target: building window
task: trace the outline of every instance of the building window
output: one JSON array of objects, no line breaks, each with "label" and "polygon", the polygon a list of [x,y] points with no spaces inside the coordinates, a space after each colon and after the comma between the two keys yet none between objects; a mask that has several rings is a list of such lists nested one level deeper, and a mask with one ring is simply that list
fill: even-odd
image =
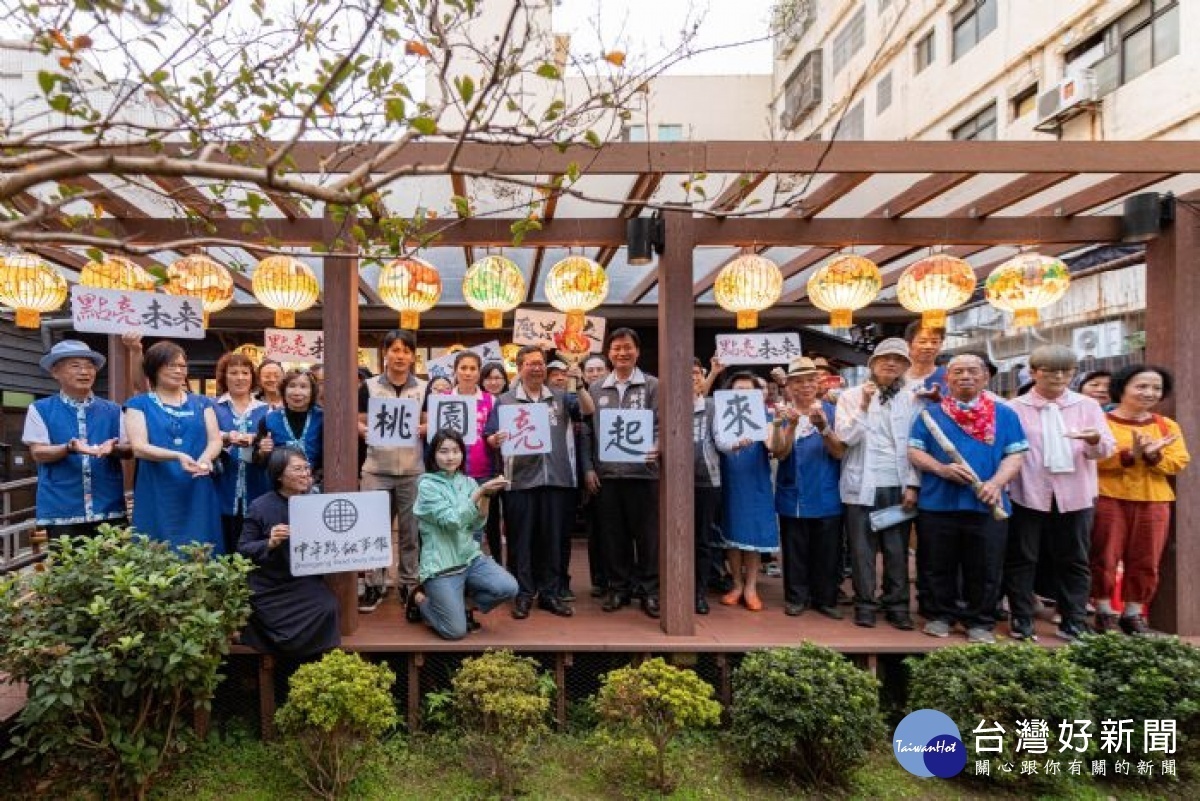
[{"label": "building window", "polygon": [[935,57],[935,32],[931,30],[917,42],[914,48],[914,74],[922,72],[924,69],[933,64]]},{"label": "building window", "polygon": [[822,98],[822,51],[817,49],[807,53],[785,83],[784,92],[784,110],[781,120],[782,128],[789,130],[795,129],[820,103]]},{"label": "building window", "polygon": [[837,141],[859,141],[865,139],[864,118],[864,101],[861,100],[848,110],[837,124],[831,138]]},{"label": "building window", "polygon": [[1011,100],[1011,119],[1017,119],[1023,117],[1027,114],[1036,110],[1037,106],[1037,99],[1038,87],[1036,83],[1013,96]]},{"label": "building window", "polygon": [[834,37],[832,48],[832,71],[835,76],[846,66],[854,55],[862,49],[865,43],[865,9],[860,7],[838,33]]},{"label": "building window", "polygon": [[997,122],[996,105],[993,103],[969,119],[965,121],[951,131],[951,137],[956,140],[997,140]]},{"label": "building window", "polygon": [[877,115],[881,114],[889,108],[892,102],[892,73],[889,72],[881,78],[877,84]]},{"label": "building window", "polygon": [[622,131],[622,141],[629,142],[642,142],[647,141],[647,131],[645,125],[625,125]]},{"label": "building window", "polygon": [[952,62],[957,60],[997,27],[997,0],[963,0],[952,12],[953,41],[952,50]]},{"label": "building window", "polygon": [[683,124],[660,124],[657,129],[658,133],[658,141],[668,142],[683,141]]},{"label": "building window", "polygon": [[1066,55],[1066,74],[1071,75],[1088,68],[1093,69],[1098,95],[1107,94],[1166,61],[1179,53],[1180,31],[1178,0],[1144,0],[1106,28],[1091,36]]}]

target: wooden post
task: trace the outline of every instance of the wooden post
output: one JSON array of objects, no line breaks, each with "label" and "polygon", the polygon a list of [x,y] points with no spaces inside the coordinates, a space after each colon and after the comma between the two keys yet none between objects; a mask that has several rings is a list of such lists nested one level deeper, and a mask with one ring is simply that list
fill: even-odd
[{"label": "wooden post", "polygon": [[269,654],[258,654],[254,657],[257,661],[260,714],[260,730],[261,738],[265,741],[272,740],[276,734],[274,719],[276,710],[275,695],[275,658]]},{"label": "wooden post", "polygon": [[424,663],[424,655],[420,653],[412,653],[408,655],[407,676],[407,726],[410,734],[418,732],[420,724],[420,705],[421,701],[420,684],[420,671]]},{"label": "wooden post", "polygon": [[[324,257],[324,290],[322,322],[324,337],[324,490],[330,492],[358,491],[357,460],[357,380],[359,315],[358,292],[358,258],[331,256]],[[353,572],[334,574],[326,579],[338,600],[342,635],[352,634],[358,629],[357,578]],[[348,234],[349,222],[343,225],[326,217],[326,243],[344,240],[336,249],[343,250],[355,247]]]},{"label": "wooden post", "polygon": [[[1175,393],[1162,406],[1163,413],[1178,421],[1191,453],[1195,454],[1200,443],[1200,404],[1190,390],[1200,381],[1200,332],[1194,324],[1194,304],[1200,296],[1200,274],[1195,265],[1195,254],[1200,251],[1200,210],[1190,203],[1181,202],[1176,205],[1176,221],[1146,247],[1146,361],[1166,367],[1173,372]],[[1190,583],[1200,571],[1200,542],[1195,535],[1200,529],[1200,469],[1194,464],[1177,477],[1173,530],[1161,567],[1160,587],[1150,609],[1153,627],[1185,636],[1200,636],[1200,595]]]},{"label": "wooden post", "polygon": [[659,258],[658,343],[659,357],[658,376],[660,381],[658,403],[660,460],[659,541],[661,626],[666,634],[673,636],[694,636],[694,468],[692,422],[693,399],[691,369],[694,349],[693,254],[695,235],[691,210],[679,209],[665,212],[665,248]]}]

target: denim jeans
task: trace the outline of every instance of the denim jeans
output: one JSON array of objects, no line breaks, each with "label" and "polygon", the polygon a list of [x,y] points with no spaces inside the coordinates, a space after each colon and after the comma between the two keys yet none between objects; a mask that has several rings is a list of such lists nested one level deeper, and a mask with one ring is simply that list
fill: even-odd
[{"label": "denim jeans", "polygon": [[485,555],[476,558],[462,571],[426,580],[423,586],[426,597],[419,607],[423,618],[442,638],[454,640],[461,639],[467,635],[466,598],[471,598],[479,609],[486,613],[500,604],[515,597],[518,591],[517,580],[489,557]]}]

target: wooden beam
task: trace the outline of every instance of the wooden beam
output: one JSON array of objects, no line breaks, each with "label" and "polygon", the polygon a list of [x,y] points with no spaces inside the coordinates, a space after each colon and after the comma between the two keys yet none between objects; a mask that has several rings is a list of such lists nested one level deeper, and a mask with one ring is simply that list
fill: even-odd
[{"label": "wooden beam", "polygon": [[917,182],[901,193],[891,198],[866,215],[870,217],[900,217],[931,201],[938,196],[975,176],[973,173],[962,172],[958,173],[933,174]]},{"label": "wooden beam", "polygon": [[[538,247],[535,252],[527,285],[527,291],[526,302],[532,302],[535,296],[540,274],[540,272],[546,249],[542,247]],[[553,220],[555,215],[560,193],[550,189],[544,203],[544,207],[541,220],[543,224]],[[563,176],[559,175],[552,177],[551,186],[553,186],[555,181],[561,181]]]},{"label": "wooden beam", "polygon": [[1174,173],[1152,173],[1148,174],[1126,174],[1114,176],[1034,211],[1030,216],[1072,216],[1094,208],[1131,193],[1173,177]]},{"label": "wooden beam", "polygon": [[807,219],[813,218],[848,193],[871,177],[871,172],[847,172],[833,175],[809,194],[795,202],[786,216]]},{"label": "wooden beam", "polygon": [[185,178],[173,176],[158,176],[150,175],[150,180],[164,191],[169,198],[203,218],[207,220],[224,219],[229,217],[227,210],[217,201],[209,197]]},{"label": "wooden beam", "polygon": [[708,209],[713,212],[727,212],[736,210],[772,173],[766,172],[743,173],[738,176],[733,183],[726,187]]},{"label": "wooden beam", "polygon": [[290,196],[274,190],[264,189],[263,192],[266,196],[287,219],[292,220],[310,217],[298,200]]},{"label": "wooden beam", "polygon": [[[467,189],[465,176],[457,173],[452,173],[450,177],[452,188],[454,195],[467,199],[469,205],[469,197]],[[472,264],[475,260],[473,248],[467,245],[464,249],[464,255],[465,261],[468,266]],[[458,214],[459,219],[466,219],[462,214]]]},{"label": "wooden beam", "polygon": [[111,188],[88,176],[80,176],[63,182],[64,185],[88,194],[87,202],[94,203],[114,217],[121,218],[134,218],[151,216],[135,204],[119,194],[118,188]]},{"label": "wooden beam", "polygon": [[598,251],[594,259],[603,267],[607,267],[621,246],[625,244],[624,221],[639,215],[644,205],[656,192],[664,176],[660,173],[643,173],[638,175],[618,213],[618,217],[622,222],[620,239],[616,243],[602,247]]}]

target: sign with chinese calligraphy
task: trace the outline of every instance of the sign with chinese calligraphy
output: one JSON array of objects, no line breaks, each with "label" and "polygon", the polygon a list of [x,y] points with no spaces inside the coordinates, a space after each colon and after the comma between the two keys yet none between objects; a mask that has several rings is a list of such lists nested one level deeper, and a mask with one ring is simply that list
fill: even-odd
[{"label": "sign with chinese calligraphy", "polygon": [[715,412],[714,422],[717,440],[732,441],[747,439],[754,441],[767,441],[767,423],[763,392],[759,390],[721,390],[714,392]]},{"label": "sign with chinese calligraphy", "polygon": [[719,359],[726,365],[753,364],[780,364],[785,365],[792,359],[803,355],[799,333],[784,333],[782,334],[739,334],[717,335],[715,357]]},{"label": "sign with chinese calligraphy", "polygon": [[283,362],[324,363],[324,332],[319,330],[303,330],[267,328],[265,332],[265,358]]},{"label": "sign with chinese calligraphy", "polygon": [[438,430],[448,428],[457,432],[462,436],[465,444],[469,446],[474,444],[478,437],[478,423],[476,409],[477,396],[453,395],[430,395],[428,400],[427,419],[427,440],[431,441]]},{"label": "sign with chinese calligraphy", "polygon": [[417,447],[419,443],[419,422],[420,404],[418,400],[402,398],[383,398],[371,397],[368,402],[366,444],[370,446],[397,447]]},{"label": "sign with chinese calligraphy", "polygon": [[203,310],[199,299],[187,296],[175,296],[148,292],[102,289],[77,285],[71,289],[72,325],[76,331],[112,334],[133,332],[160,337],[202,339],[205,335],[202,318]]},{"label": "sign with chinese calligraphy", "polygon": [[549,415],[549,407],[544,403],[520,403],[497,406],[499,430],[508,433],[508,438],[501,444],[501,452],[504,457],[542,454],[551,452],[551,429]]},{"label": "sign with chinese calligraphy", "polygon": [[[441,356],[426,363],[426,370],[428,378],[443,377],[454,381],[454,366],[456,358],[461,351],[456,351]],[[473,346],[465,350],[479,354],[482,364],[486,364],[490,362],[503,362],[499,340],[493,340],[482,344]]]},{"label": "sign with chinese calligraphy", "polygon": [[[520,345],[535,345],[547,350],[574,350],[561,343],[561,337],[566,327],[566,315],[560,313],[518,309],[515,315],[513,333],[513,343]],[[587,338],[590,353],[600,353],[603,348],[606,320],[601,317],[586,316],[582,333]]]},{"label": "sign with chinese calligraphy", "polygon": [[388,492],[380,491],[296,495],[289,499],[291,574],[298,576],[347,572],[389,567],[392,563],[391,531],[391,516]]},{"label": "sign with chinese calligraphy", "polygon": [[655,443],[654,420],[654,411],[638,409],[600,409],[598,415],[598,427],[596,433],[599,445],[599,460],[606,462],[646,462],[646,456],[653,448]]}]

